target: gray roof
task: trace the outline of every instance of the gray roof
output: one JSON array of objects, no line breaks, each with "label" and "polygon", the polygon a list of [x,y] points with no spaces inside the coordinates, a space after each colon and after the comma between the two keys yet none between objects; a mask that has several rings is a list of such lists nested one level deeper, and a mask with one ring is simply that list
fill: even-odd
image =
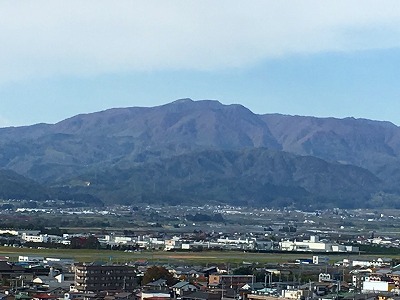
[{"label": "gray roof", "polygon": [[116,293],[115,298],[127,298],[133,295],[131,294],[133,293],[125,292],[121,292],[117,294]]},{"label": "gray roof", "polygon": [[191,293],[182,297],[182,299],[200,299],[198,300],[204,299],[208,299],[209,295],[209,293],[205,292],[197,291],[193,293]]},{"label": "gray roof", "polygon": [[166,285],[167,280],[163,279],[158,279],[158,280],[148,283],[147,286],[159,286]]},{"label": "gray roof", "polygon": [[172,288],[181,288],[191,283],[187,282],[188,281],[181,281],[172,286]]},{"label": "gray roof", "polygon": [[250,289],[250,290],[254,290],[263,289],[265,286],[263,282],[255,282],[254,284],[250,283],[245,284],[242,286],[242,290],[244,286],[248,285]]}]

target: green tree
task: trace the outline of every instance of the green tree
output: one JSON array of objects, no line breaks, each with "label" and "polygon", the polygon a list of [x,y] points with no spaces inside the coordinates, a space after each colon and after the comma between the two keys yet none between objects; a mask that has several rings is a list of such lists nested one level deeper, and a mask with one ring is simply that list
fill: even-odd
[{"label": "green tree", "polygon": [[242,266],[240,267],[235,269],[233,272],[234,275],[252,275],[254,271],[252,266]]},{"label": "green tree", "polygon": [[166,268],[159,266],[153,266],[149,268],[148,268],[142,280],[142,284],[144,285],[153,281],[160,279],[164,279],[167,281],[167,285],[170,286],[176,283],[177,281],[173,276]]},{"label": "green tree", "polygon": [[100,248],[100,244],[98,240],[95,236],[90,236],[86,239],[85,248],[88,249],[98,249]]},{"label": "green tree", "polygon": [[69,240],[71,241],[70,248],[75,249],[100,249],[100,244],[98,240],[95,236],[91,236],[87,237],[74,237]]}]

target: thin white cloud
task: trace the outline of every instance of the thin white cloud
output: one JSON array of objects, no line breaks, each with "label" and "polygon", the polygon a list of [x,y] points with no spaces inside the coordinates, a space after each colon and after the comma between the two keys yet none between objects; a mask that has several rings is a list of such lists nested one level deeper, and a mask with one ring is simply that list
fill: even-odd
[{"label": "thin white cloud", "polygon": [[55,0],[17,1],[0,1],[0,82],[47,76],[74,75],[80,76],[139,70],[145,71],[179,69],[212,70],[250,65],[265,59],[300,53],[316,53],[324,51],[349,51],[369,49],[400,47],[400,9],[397,1],[319,1],[266,1],[201,0],[161,1],[150,0],[140,1],[123,0],[115,1],[89,0],[85,1],[77,0],[59,1]]}]

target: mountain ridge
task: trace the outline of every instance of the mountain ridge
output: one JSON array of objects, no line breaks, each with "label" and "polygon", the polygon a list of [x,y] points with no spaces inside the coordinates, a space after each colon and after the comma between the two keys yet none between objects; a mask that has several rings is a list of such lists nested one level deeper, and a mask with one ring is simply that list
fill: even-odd
[{"label": "mountain ridge", "polygon": [[[361,205],[370,194],[379,191],[381,181],[367,170],[353,166],[329,163],[321,159],[309,156],[299,156],[279,151],[258,148],[249,150],[233,151],[206,150],[163,159],[159,162],[113,168],[92,174],[88,173],[79,176],[79,191],[93,192],[97,197],[105,199],[112,199],[115,193],[129,202],[134,202],[146,195],[152,195],[154,202],[161,203],[165,197],[182,199],[182,203],[206,203],[210,201],[223,203],[259,206],[264,205],[276,206],[283,201],[287,203],[297,202],[296,206],[310,205],[317,199],[327,199],[331,201],[329,205],[340,204],[345,195]],[[112,191],[103,193],[105,184],[115,187]],[[91,182],[89,187],[82,185],[81,182]],[[341,191],[338,187],[346,186],[346,192]]]},{"label": "mountain ridge", "polygon": [[[342,194],[360,189],[360,197],[373,197],[374,193],[384,192],[400,195],[400,188],[396,186],[400,177],[400,128],[389,122],[350,118],[324,118],[270,114],[257,115],[240,104],[225,105],[215,100],[194,101],[187,98],[154,107],[134,107],[109,109],[99,112],[80,114],[53,124],[37,124],[31,126],[0,128],[0,168],[9,169],[49,187],[58,186],[66,182],[73,182],[85,174],[111,172],[123,166],[131,168],[147,167],[162,171],[156,164],[182,159],[187,154],[195,161],[195,156],[206,151],[213,151],[224,157],[227,152],[238,153],[260,149],[259,156],[263,157],[265,151],[282,152],[285,157],[291,154],[297,157],[288,159],[298,162],[300,157],[313,157],[326,161],[325,168],[309,169],[307,164],[302,164],[303,172],[309,176],[307,180],[311,185],[312,172],[315,172],[313,185],[306,188],[299,183],[295,188],[302,188],[309,191],[324,183],[323,178],[334,178],[340,183],[340,178],[335,175],[349,166],[348,172],[355,172],[352,166],[359,168],[363,178],[370,176],[360,170],[365,170],[375,177],[372,191],[353,182],[354,186],[343,187]],[[240,186],[240,174],[234,179],[227,177],[221,177],[216,173],[214,177],[217,182],[229,182]],[[332,182],[317,196],[330,199]],[[228,192],[223,196],[216,185],[212,188],[220,198],[227,199]],[[263,181],[263,169],[258,169],[256,179]],[[233,167],[226,164],[218,167],[224,170]],[[286,186],[282,183],[275,182],[275,186]],[[327,174],[325,170],[330,170],[331,174]],[[332,167],[339,164],[340,168]],[[318,180],[318,174],[323,176]]]}]

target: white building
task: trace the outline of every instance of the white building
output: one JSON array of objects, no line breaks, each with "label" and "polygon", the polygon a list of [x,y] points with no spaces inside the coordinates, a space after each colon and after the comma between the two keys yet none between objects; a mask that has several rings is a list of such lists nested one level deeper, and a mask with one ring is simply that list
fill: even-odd
[{"label": "white building", "polygon": [[51,257],[47,257],[44,259],[44,263],[51,265],[52,264],[71,265],[75,263],[75,260],[70,258],[61,258]]},{"label": "white building", "polygon": [[171,239],[165,240],[164,242],[165,244],[164,249],[165,251],[169,251],[175,249],[181,249],[182,247],[182,242],[178,237],[174,237]]},{"label": "white building", "polygon": [[40,256],[19,256],[18,258],[18,262],[42,262],[44,261],[44,257]]},{"label": "white building", "polygon": [[292,241],[286,240],[288,241],[283,241],[279,242],[279,246],[282,251],[304,251],[325,252],[358,252],[360,248],[356,247],[343,245],[334,244],[326,242],[319,241],[319,236],[310,236],[310,240],[296,241],[297,240]]},{"label": "white building", "polygon": [[373,276],[369,276],[371,277],[366,277],[363,283],[362,287],[362,291],[363,293],[376,292],[388,292],[395,288],[395,283],[393,282],[389,282],[381,280],[381,278]]},{"label": "white building", "polygon": [[380,267],[378,268],[385,267],[390,267],[392,260],[393,259],[387,258],[377,258],[379,259],[367,260],[354,260],[352,261],[352,265],[353,267],[357,266],[364,267]]},{"label": "white building", "polygon": [[40,234],[40,231],[36,230],[15,230],[5,229],[1,229],[0,231],[0,235],[4,234],[17,235],[22,236],[23,233],[30,235],[36,235]]},{"label": "white building", "polygon": [[23,233],[21,237],[21,239],[27,242],[41,243],[45,243],[49,241],[49,239],[48,235],[44,234],[34,235],[30,235],[26,233]]},{"label": "white building", "polygon": [[281,241],[279,244],[281,250],[286,251],[318,251],[325,252],[332,251],[332,246],[330,243],[320,242],[318,237],[316,236],[312,236],[311,235],[310,240],[296,241],[297,240],[292,241],[286,240],[288,241]]},{"label": "white building", "polygon": [[285,289],[287,290],[282,290],[282,297],[288,299],[297,299],[308,298],[312,296],[312,292],[310,290],[304,289]]}]

